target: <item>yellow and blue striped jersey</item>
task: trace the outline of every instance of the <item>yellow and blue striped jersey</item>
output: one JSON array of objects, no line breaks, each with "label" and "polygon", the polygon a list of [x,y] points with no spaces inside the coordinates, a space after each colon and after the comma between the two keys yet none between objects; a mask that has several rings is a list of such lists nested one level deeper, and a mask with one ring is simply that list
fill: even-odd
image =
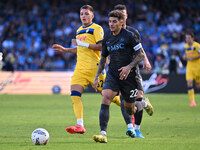
[{"label": "yellow and blue striped jersey", "polygon": [[[190,46],[186,43],[184,47],[185,53],[187,58],[188,57],[195,57],[199,55],[200,53],[200,44],[194,41],[192,45]],[[199,59],[191,60],[192,61],[188,60],[187,63],[187,67],[195,68],[199,68],[200,66],[200,57]]]},{"label": "yellow and blue striped jersey", "polygon": [[[99,63],[100,59],[100,51],[93,50],[85,47],[77,46],[77,61],[76,68],[79,69],[93,69],[97,67],[97,63]],[[90,44],[97,44],[101,42],[102,42],[104,33],[103,29],[101,26],[94,23],[91,23],[91,24],[85,27],[81,26],[76,32],[76,39],[78,39],[83,42]]]}]

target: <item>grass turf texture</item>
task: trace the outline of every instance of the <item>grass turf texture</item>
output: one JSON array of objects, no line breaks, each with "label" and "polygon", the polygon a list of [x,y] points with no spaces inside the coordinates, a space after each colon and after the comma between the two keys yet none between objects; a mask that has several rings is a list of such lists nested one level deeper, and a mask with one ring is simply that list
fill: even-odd
[{"label": "grass turf texture", "polygon": [[[131,138],[126,136],[125,133],[127,128],[121,114],[120,108],[114,104],[111,104],[110,111],[110,119],[108,127],[108,144],[96,143],[91,139],[94,134],[99,134],[100,129],[99,126],[99,113],[101,102],[101,94],[83,94],[84,112],[84,121],[86,132],[84,135],[77,134],[75,135],[70,134],[65,131],[65,127],[73,125],[77,122],[76,121],[73,111],[70,96],[56,95],[48,96],[50,95],[0,95],[0,150],[61,150],[79,150],[83,149],[88,150],[106,150],[131,149],[140,150],[144,149],[149,150],[195,150],[199,149],[200,145],[200,95],[196,95],[197,103],[197,108],[192,108],[188,107],[189,103],[188,96],[185,94],[151,94],[147,95],[154,107],[154,115],[150,118],[144,110],[143,120],[141,127],[141,131],[145,138],[146,139]],[[44,128],[48,130],[50,134],[50,142],[45,146],[35,146],[31,140],[31,132],[37,128]]]}]

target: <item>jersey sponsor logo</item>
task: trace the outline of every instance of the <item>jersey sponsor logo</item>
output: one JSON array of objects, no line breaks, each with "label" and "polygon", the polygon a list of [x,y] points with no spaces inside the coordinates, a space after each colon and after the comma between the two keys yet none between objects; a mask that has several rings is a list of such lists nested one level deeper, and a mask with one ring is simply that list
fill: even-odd
[{"label": "jersey sponsor logo", "polygon": [[186,55],[192,55],[194,52],[195,51],[186,51]]},{"label": "jersey sponsor logo", "polygon": [[85,41],[87,38],[87,36],[82,35],[84,36],[79,35],[79,37],[78,35],[76,39],[80,40],[81,41]]},{"label": "jersey sponsor logo", "polygon": [[110,51],[115,51],[120,49],[124,49],[124,43],[119,43],[121,44],[110,45],[112,46],[107,46],[107,50]]}]

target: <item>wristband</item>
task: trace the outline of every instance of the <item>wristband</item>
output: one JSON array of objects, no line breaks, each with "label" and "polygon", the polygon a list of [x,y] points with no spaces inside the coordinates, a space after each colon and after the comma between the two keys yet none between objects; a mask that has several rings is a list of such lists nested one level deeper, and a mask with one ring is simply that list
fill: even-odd
[{"label": "wristband", "polygon": [[77,39],[76,38],[77,46],[87,47],[88,49],[89,45],[89,44],[81,41]]}]

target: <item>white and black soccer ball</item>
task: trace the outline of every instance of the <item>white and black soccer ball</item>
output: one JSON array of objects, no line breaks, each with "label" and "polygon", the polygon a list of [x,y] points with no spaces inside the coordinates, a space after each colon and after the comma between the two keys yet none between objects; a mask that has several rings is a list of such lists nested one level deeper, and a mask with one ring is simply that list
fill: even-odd
[{"label": "white and black soccer ball", "polygon": [[48,131],[42,128],[39,128],[35,129],[32,133],[31,138],[34,144],[37,145],[46,145],[48,142],[50,138]]}]

